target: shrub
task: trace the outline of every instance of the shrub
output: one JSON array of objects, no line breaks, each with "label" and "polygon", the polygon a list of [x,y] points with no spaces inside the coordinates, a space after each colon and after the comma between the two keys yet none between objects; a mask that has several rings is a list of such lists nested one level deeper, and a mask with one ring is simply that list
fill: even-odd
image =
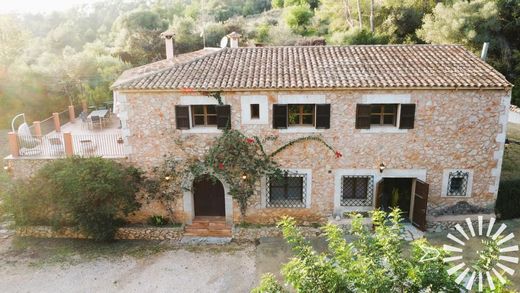
[{"label": "shrub", "polygon": [[282,285],[278,284],[273,274],[269,273],[267,273],[262,276],[260,284],[258,287],[252,290],[252,293],[284,293],[288,292],[288,291],[284,289]]},{"label": "shrub", "polygon": [[498,218],[503,219],[509,219],[516,218],[520,217],[520,197],[518,196],[520,193],[520,178],[515,180],[509,180],[500,182],[498,194],[495,206],[495,212]]},{"label": "shrub", "polygon": [[[283,232],[284,237],[293,249],[294,257],[281,268],[285,283],[291,285],[295,292],[421,292],[426,289],[424,292],[460,292],[461,288],[455,283],[454,278],[449,276],[447,272],[448,265],[441,259],[446,255],[444,251],[438,259],[425,262],[420,260],[424,254],[423,247],[432,247],[423,239],[412,242],[411,247],[411,253],[404,253],[403,230],[401,224],[400,210],[395,209],[388,218],[384,212],[376,211],[372,214],[374,229],[363,226],[360,215],[353,215],[352,227],[350,232],[355,239],[348,243],[344,238],[343,232],[337,225],[329,224],[323,228],[328,242],[328,249],[322,253],[316,252],[311,245],[302,235],[295,226],[295,221],[291,218],[284,218],[279,224]],[[265,276],[260,285],[254,292],[284,292],[283,287],[277,283],[273,276]]]},{"label": "shrub", "polygon": [[159,227],[167,225],[169,221],[168,220],[168,219],[160,215],[154,215],[150,217],[149,216],[148,223],[151,225]]},{"label": "shrub", "polygon": [[51,225],[56,229],[68,226],[73,227],[96,240],[107,240],[112,239],[117,229],[121,224],[124,217],[137,210],[140,206],[135,197],[141,182],[141,172],[133,167],[126,167],[117,162],[100,158],[84,158],[75,157],[52,161],[37,172],[34,177],[26,181],[17,182],[10,194],[8,202],[10,211],[13,215],[16,225]]},{"label": "shrub", "polygon": [[4,208],[4,201],[6,198],[8,193],[6,192],[11,189],[10,188],[12,184],[12,183],[11,179],[7,173],[2,170],[0,170],[0,221],[5,213]]}]

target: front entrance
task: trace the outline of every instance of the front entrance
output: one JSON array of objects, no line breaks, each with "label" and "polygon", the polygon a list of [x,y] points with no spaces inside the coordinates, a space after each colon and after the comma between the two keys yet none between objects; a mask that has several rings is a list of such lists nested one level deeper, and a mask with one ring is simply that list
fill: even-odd
[{"label": "front entrance", "polygon": [[415,226],[423,231],[426,230],[426,212],[428,195],[429,185],[416,178],[384,178],[376,185],[376,203],[375,207],[387,212],[388,212],[393,208],[399,208],[402,212],[402,216],[404,220],[409,221]]},{"label": "front entrance", "polygon": [[225,216],[225,193],[223,185],[219,180],[208,175],[203,175],[194,180],[193,187],[194,213],[196,217],[201,216]]}]

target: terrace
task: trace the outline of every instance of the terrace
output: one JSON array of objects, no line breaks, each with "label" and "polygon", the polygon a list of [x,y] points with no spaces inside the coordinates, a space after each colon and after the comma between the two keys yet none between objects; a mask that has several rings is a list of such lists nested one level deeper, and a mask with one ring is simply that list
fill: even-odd
[{"label": "terrace", "polygon": [[10,154],[7,158],[16,159],[22,158],[43,159],[60,158],[70,156],[81,156],[85,157],[96,156],[107,158],[120,158],[125,157],[124,142],[119,119],[111,113],[111,109],[98,110],[88,109],[84,104],[82,108],[70,106],[64,111],[55,113],[49,118],[39,121],[35,121],[30,125],[26,123],[24,114],[17,115],[12,123],[12,131],[8,133],[8,139]]}]

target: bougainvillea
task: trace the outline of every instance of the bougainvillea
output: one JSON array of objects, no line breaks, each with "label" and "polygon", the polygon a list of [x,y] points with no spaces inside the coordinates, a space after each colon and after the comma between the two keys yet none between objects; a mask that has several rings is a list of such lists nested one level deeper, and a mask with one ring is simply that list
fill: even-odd
[{"label": "bougainvillea", "polygon": [[338,158],[343,155],[327,143],[320,136],[309,136],[296,139],[285,144],[273,152],[268,155],[265,151],[262,142],[258,137],[247,137],[238,130],[225,130],[223,134],[217,138],[215,142],[205,156],[202,162],[198,162],[189,168],[189,172],[195,177],[208,173],[216,178],[223,180],[230,186],[229,194],[238,202],[242,216],[245,215],[251,196],[255,193],[255,188],[263,176],[281,176],[282,173],[274,157],[284,150],[298,143],[309,141],[315,141],[321,143],[328,149]]}]

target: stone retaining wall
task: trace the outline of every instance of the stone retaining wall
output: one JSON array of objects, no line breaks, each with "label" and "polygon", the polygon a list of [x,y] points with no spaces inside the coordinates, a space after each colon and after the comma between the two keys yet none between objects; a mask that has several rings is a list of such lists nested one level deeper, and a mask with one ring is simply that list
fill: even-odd
[{"label": "stone retaining wall", "polygon": [[[261,238],[268,237],[282,237],[282,232],[280,228],[273,226],[260,227],[252,228],[247,228],[239,227],[235,226],[233,230],[233,238],[239,241],[254,241]],[[322,234],[321,228],[305,227],[298,227],[305,237],[314,237],[318,236]]]},{"label": "stone retaining wall", "polygon": [[[184,227],[124,227],[117,230],[115,239],[124,240],[167,240],[180,241],[184,234]],[[83,239],[87,238],[82,234],[70,228],[65,228],[54,232],[50,226],[32,226],[30,227],[22,227],[16,229],[16,235],[23,237],[52,238],[72,238]],[[240,241],[249,241],[253,242],[260,238],[269,237],[282,237],[282,233],[281,229],[275,226],[249,227],[234,226],[233,231],[233,239]],[[466,225],[466,217],[472,218],[472,224],[477,228],[478,215],[460,215],[458,216],[445,216],[433,217],[428,220],[427,228],[428,232],[439,232],[446,230],[454,229],[457,224]],[[302,232],[305,237],[316,237],[322,235],[323,231],[319,228],[304,226],[299,226],[298,229]],[[344,231],[349,231],[352,222],[348,219],[343,219],[339,221],[333,220],[332,222],[337,225]],[[485,214],[483,217],[485,227],[494,214]],[[364,225],[371,226],[371,220],[366,217],[363,221]]]},{"label": "stone retaining wall", "polygon": [[[182,237],[184,233],[183,227],[124,227],[117,230],[115,237],[115,239],[124,240],[170,240],[179,241]],[[23,237],[52,238],[70,238],[83,239],[87,238],[85,235],[70,228],[64,228],[58,231],[54,231],[50,226],[32,226],[30,227],[22,227],[16,229],[16,235]]]},{"label": "stone retaining wall", "polygon": [[428,219],[427,224],[427,232],[440,232],[446,230],[450,230],[454,229],[457,224],[459,224],[463,226],[466,225],[466,218],[470,218],[473,226],[477,228],[478,222],[478,216],[483,216],[483,222],[486,227],[489,219],[495,217],[495,214],[471,214],[467,215],[452,215],[433,217]]}]

